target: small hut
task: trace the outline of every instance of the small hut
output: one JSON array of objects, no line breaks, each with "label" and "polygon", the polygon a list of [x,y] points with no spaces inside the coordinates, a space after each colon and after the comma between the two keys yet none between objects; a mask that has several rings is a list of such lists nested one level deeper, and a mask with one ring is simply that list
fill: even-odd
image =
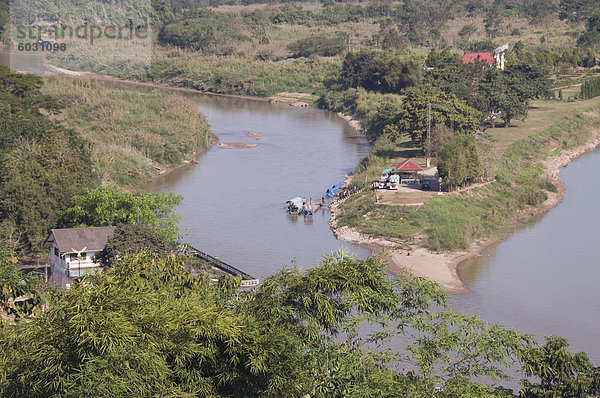
[{"label": "small hut", "polygon": [[420,176],[417,174],[423,170],[422,168],[410,159],[407,159],[397,165],[396,166],[396,170],[400,175],[400,184],[420,183]]}]

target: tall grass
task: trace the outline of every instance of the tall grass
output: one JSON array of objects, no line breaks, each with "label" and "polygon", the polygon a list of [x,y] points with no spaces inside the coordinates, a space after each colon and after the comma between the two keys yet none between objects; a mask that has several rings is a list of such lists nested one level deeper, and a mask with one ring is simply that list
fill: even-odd
[{"label": "tall grass", "polygon": [[151,73],[153,80],[169,85],[190,88],[209,92],[255,96],[270,96],[280,92],[291,91],[313,94],[321,94],[326,90],[323,82],[335,79],[341,70],[341,61],[339,57],[324,58],[318,57],[293,59],[277,61],[260,60],[232,55],[228,56],[207,55],[181,50],[173,49],[168,51],[158,50],[153,60]]},{"label": "tall grass", "polygon": [[99,82],[79,78],[75,79],[50,78],[46,82],[42,92],[59,98],[65,107],[60,117],[68,127],[73,128],[92,143],[92,158],[94,166],[104,182],[112,182],[123,187],[133,187],[145,184],[158,169],[178,165],[190,154],[206,148],[215,137],[209,132],[207,123],[203,115],[195,109],[194,105],[180,96],[155,93],[144,95],[131,91],[107,89]]},{"label": "tall grass", "polygon": [[[547,157],[584,144],[593,130],[600,128],[599,106],[587,111],[563,118],[544,131],[520,140],[508,147],[501,161],[495,182],[468,192],[441,196],[428,201],[419,209],[402,210],[397,207],[375,204],[372,192],[354,197],[340,205],[338,225],[349,225],[369,234],[400,239],[406,242],[418,243],[436,251],[452,251],[466,249],[477,240],[507,235],[527,215],[522,210],[540,206],[545,200],[549,191],[555,192],[557,188],[545,177],[541,162]],[[374,169],[363,165],[358,169],[352,181],[363,180],[365,174]],[[371,155],[369,161],[380,167],[386,164],[386,159]],[[382,148],[392,145],[386,142]]]}]

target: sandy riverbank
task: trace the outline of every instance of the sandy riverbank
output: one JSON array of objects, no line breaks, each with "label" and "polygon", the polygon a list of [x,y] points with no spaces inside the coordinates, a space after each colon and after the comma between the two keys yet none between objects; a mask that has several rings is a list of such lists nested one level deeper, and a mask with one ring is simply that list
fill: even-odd
[{"label": "sandy riverbank", "polygon": [[[361,245],[370,249],[388,263],[389,271],[393,274],[398,274],[399,270],[406,268],[410,269],[416,276],[420,276],[438,283],[449,293],[462,293],[468,290],[458,275],[457,271],[460,264],[467,259],[480,255],[481,251],[492,244],[496,244],[500,239],[492,239],[475,243],[468,250],[460,252],[443,253],[433,252],[425,248],[415,246],[408,249],[397,249],[399,243],[389,239],[374,237],[363,234],[352,228],[346,226],[338,228],[335,220],[337,205],[333,203],[330,207],[332,213],[330,224],[335,236],[341,240]],[[565,192],[565,187],[558,175],[561,168],[565,166],[574,159],[600,146],[600,130],[594,130],[585,144],[572,150],[562,152],[559,156],[551,157],[543,162],[547,177],[558,187],[557,192],[549,192],[547,200],[539,207],[530,209],[523,215],[531,217],[545,213],[562,202]]]}]

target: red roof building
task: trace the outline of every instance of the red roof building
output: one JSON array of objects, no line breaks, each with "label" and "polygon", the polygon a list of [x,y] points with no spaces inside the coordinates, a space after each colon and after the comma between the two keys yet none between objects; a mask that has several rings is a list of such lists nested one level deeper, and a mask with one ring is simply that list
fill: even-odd
[{"label": "red roof building", "polygon": [[410,159],[407,159],[397,165],[396,168],[397,171],[410,172],[415,172],[424,170],[419,166]]},{"label": "red roof building", "polygon": [[488,52],[478,52],[476,53],[467,53],[462,56],[461,59],[465,64],[472,63],[485,63],[492,66],[495,62],[494,56]]}]

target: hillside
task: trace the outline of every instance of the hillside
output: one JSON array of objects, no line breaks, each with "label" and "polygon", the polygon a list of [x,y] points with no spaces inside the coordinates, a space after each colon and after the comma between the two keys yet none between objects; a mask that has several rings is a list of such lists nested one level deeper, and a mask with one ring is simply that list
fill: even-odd
[{"label": "hillside", "polygon": [[48,78],[42,92],[59,98],[63,108],[62,112],[54,117],[63,121],[63,124],[75,130],[85,139],[91,142],[91,155],[93,166],[103,183],[111,183],[127,188],[141,186],[162,170],[179,165],[194,154],[205,149],[214,142],[215,136],[210,133],[206,120],[191,102],[179,96],[159,93],[143,94],[132,91],[108,89],[100,82],[81,78],[73,79]]}]

